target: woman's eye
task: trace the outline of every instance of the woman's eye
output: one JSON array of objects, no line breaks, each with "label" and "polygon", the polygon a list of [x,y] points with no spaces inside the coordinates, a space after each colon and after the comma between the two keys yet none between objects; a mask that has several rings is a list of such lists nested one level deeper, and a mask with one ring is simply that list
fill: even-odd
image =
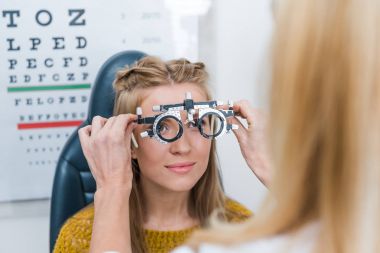
[{"label": "woman's eye", "polygon": [[167,130],[169,130],[169,126],[165,125],[167,124],[162,124],[160,125],[159,126],[159,132],[169,131]]}]

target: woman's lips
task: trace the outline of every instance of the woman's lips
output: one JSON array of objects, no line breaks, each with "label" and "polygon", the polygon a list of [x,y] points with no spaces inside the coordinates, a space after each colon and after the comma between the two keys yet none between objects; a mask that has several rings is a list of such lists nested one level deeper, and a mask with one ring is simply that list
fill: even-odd
[{"label": "woman's lips", "polygon": [[164,166],[170,170],[171,171],[180,174],[184,174],[188,172],[192,169],[195,164],[195,162],[185,162],[181,163],[177,163]]}]

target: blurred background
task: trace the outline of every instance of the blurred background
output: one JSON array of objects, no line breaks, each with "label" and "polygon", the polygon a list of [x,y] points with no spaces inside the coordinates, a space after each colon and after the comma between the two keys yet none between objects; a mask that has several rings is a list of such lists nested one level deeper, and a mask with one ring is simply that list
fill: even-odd
[{"label": "blurred background", "polygon": [[[0,78],[1,82],[0,97],[1,104],[0,115],[1,125],[0,140],[0,252],[49,252],[49,220],[50,198],[56,162],[66,140],[86,116],[91,85],[100,67],[108,57],[122,50],[138,50],[167,59],[183,57],[205,63],[210,73],[210,81],[215,99],[227,101],[245,99],[264,111],[268,110],[268,87],[270,42],[273,25],[271,1],[267,0],[217,0],[106,0],[76,0],[56,1],[30,0],[26,2],[21,0],[3,0],[0,9],[2,13],[0,17]],[[221,138],[217,142],[225,189],[228,195],[256,212],[266,193],[266,189],[255,177],[246,165],[234,135]]]}]

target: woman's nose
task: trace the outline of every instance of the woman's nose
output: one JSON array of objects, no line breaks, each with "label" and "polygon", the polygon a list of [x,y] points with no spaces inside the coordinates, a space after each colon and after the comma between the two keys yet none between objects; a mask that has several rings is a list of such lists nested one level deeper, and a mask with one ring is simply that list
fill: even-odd
[{"label": "woman's nose", "polygon": [[183,133],[183,134],[179,139],[169,144],[170,146],[170,152],[173,154],[186,154],[190,152],[191,150],[191,142],[189,134],[186,128],[186,126]]}]

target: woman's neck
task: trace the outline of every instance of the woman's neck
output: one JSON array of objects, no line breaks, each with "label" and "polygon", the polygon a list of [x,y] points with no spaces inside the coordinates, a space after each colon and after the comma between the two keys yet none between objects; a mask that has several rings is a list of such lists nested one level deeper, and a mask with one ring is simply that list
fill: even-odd
[{"label": "woman's neck", "polygon": [[144,206],[144,228],[149,230],[170,231],[181,230],[199,225],[199,221],[189,215],[189,205],[190,191],[182,192],[174,192],[147,181],[142,180],[141,184]]}]

